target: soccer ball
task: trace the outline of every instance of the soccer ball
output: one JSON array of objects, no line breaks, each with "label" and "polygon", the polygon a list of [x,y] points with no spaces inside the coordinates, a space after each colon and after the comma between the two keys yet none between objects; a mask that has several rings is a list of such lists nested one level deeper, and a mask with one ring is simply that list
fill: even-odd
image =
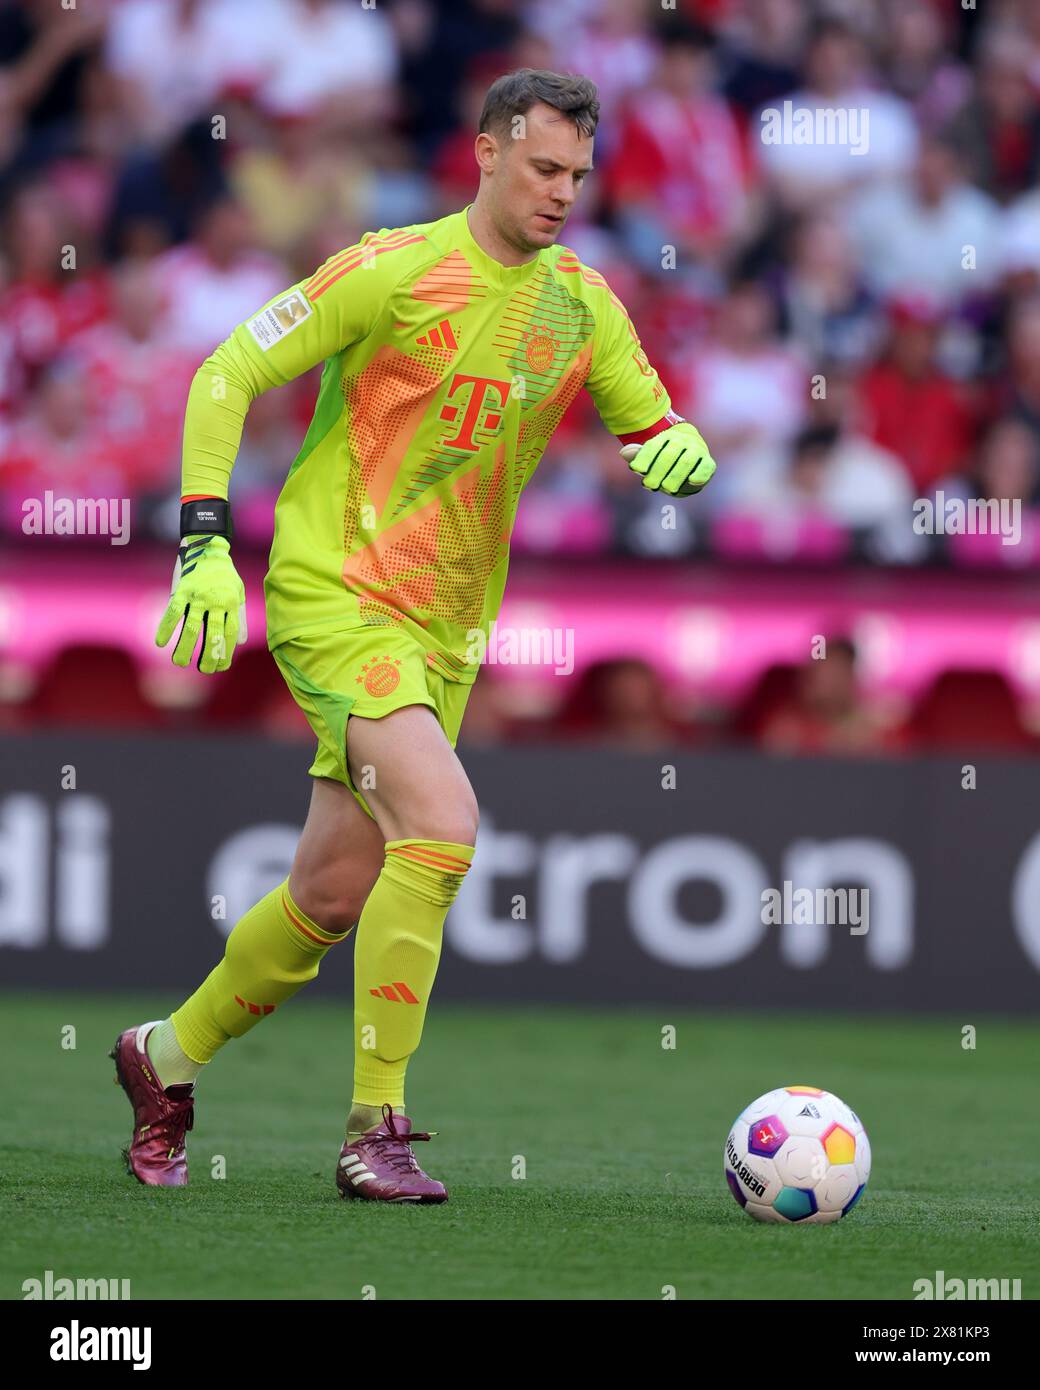
[{"label": "soccer ball", "polygon": [[759,1097],[741,1112],[731,1129],[725,1145],[724,1173],[732,1195],[750,1215],[761,1222],[827,1224],[838,1220],[856,1206],[870,1175],[871,1153],[868,1137],[858,1116],[835,1095],[815,1087],[798,1085],[779,1088]]}]

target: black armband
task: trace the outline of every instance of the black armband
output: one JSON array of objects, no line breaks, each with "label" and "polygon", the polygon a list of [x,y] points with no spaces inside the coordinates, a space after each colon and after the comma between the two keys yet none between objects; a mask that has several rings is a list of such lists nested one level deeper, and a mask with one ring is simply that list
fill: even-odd
[{"label": "black armband", "polygon": [[212,534],[224,536],[230,541],[232,534],[230,503],[224,498],[205,498],[183,502],[181,506],[180,519],[180,535],[182,539],[186,536],[197,534]]}]

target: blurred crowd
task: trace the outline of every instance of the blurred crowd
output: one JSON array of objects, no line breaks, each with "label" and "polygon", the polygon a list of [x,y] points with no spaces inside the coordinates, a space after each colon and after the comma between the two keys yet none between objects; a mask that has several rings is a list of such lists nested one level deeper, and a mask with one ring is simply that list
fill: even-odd
[{"label": "blurred crowd", "polygon": [[[472,144],[484,91],[497,74],[520,65],[582,71],[598,84],[602,107],[594,170],[562,239],[605,276],[627,307],[677,409],[700,425],[721,465],[710,489],[663,526],[659,500],[640,491],[584,396],[554,438],[521,506],[514,546],[538,554],[716,555],[728,560],[864,560],[900,564],[960,558],[950,539],[914,529],[914,500],[991,498],[1022,506],[1021,543],[988,547],[985,562],[1040,567],[1040,3],[1006,0],[966,9],[956,0],[679,0],[674,11],[640,0],[236,0],[0,0],[0,527],[17,536],[26,495],[132,496],[138,526],[166,536],[175,524],[183,401],[196,365],[240,320],[366,230],[432,219],[471,202],[476,186]],[[238,544],[267,545],[275,497],[307,426],[318,383],[314,373],[254,403],[233,480]],[[858,155],[833,144],[765,143],[762,111],[845,107],[869,116],[869,142]]]},{"label": "blurred crowd", "polygon": [[[1040,705],[1017,697],[1005,676],[997,670],[946,668],[914,695],[878,695],[865,677],[863,660],[853,640],[838,630],[808,660],[769,663],[735,700],[712,702],[701,693],[681,692],[654,663],[628,654],[589,662],[569,680],[543,683],[537,692],[504,678],[494,665],[484,666],[468,698],[459,740],[461,748],[523,747],[544,742],[626,749],[638,752],[691,749],[704,752],[754,745],[774,755],[892,759],[927,753],[1040,757]],[[201,678],[189,685],[143,674],[133,652],[87,644],[66,646],[47,664],[25,700],[0,700],[0,732],[17,733],[44,726],[149,734],[230,731],[313,745],[313,732],[262,644],[242,649],[219,682]]]}]

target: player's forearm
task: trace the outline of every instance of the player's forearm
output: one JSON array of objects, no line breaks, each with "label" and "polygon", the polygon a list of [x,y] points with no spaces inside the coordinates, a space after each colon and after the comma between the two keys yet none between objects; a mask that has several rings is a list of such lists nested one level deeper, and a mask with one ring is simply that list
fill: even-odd
[{"label": "player's forearm", "polygon": [[253,399],[271,386],[271,382],[260,377],[244,354],[235,348],[234,339],[227,339],[203,362],[195,374],[189,391],[185,414],[182,461],[182,496],[228,497],[229,481],[240,444],[246,414]]}]

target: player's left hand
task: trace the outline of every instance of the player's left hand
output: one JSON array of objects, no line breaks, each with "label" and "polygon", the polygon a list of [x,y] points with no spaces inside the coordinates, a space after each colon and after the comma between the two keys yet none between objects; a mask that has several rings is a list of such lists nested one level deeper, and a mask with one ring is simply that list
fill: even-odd
[{"label": "player's left hand", "polygon": [[653,436],[642,445],[634,444],[623,447],[621,453],[633,471],[642,477],[643,486],[649,490],[666,492],[670,496],[682,497],[697,494],[710,480],[716,471],[716,465],[700,432],[691,423],[683,421]]}]

